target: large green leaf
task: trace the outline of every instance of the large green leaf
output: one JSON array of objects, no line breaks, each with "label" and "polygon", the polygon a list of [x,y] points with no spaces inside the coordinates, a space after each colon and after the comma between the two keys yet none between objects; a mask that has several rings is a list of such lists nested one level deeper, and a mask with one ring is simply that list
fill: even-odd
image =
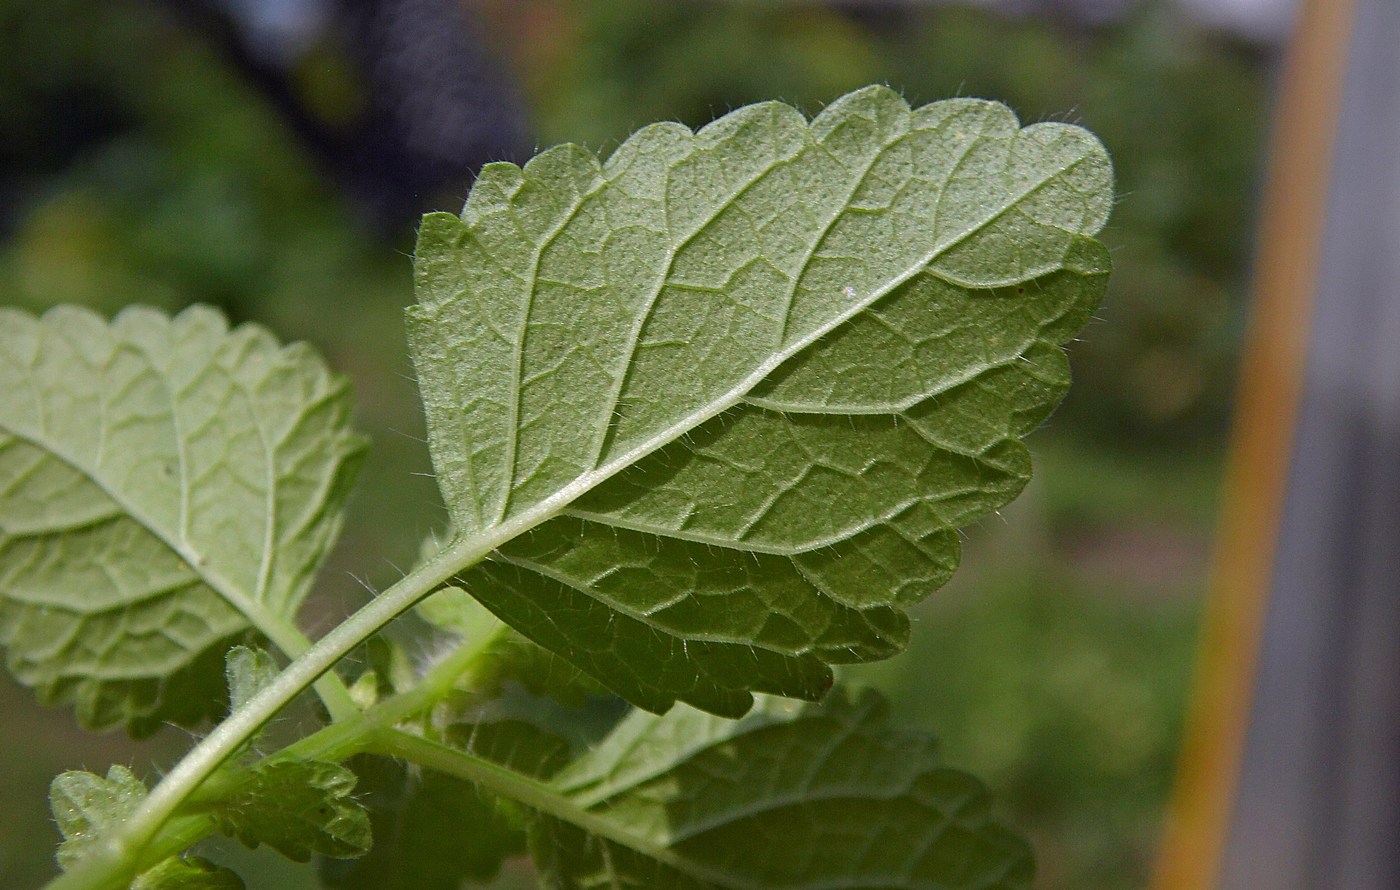
[{"label": "large green leaf", "polygon": [[59,307],[40,318],[0,309],[0,635],[11,671],[49,702],[74,702],[81,722],[94,728],[124,723],[135,733],[147,732],[166,720],[190,724],[224,709],[224,649],[256,629],[286,649],[305,644],[291,621],[339,527],[341,507],[363,442],[349,430],[348,387],[304,345],[281,347],[262,329],[245,325],[230,331],[220,314],[196,307],[170,319],[149,310],[126,310],[109,324],[87,311]]},{"label": "large green leaf", "polygon": [[522,168],[498,163],[483,170],[460,217],[432,214],[420,232],[416,268],[419,303],[408,311],[410,343],[427,412],[431,451],[458,542],[478,542],[492,557],[459,577],[464,587],[508,623],[644,708],[661,711],[678,699],[723,715],[743,714],[754,690],[815,699],[831,685],[830,663],[884,658],[904,646],[909,606],[946,581],[958,561],[957,527],[1006,503],[1029,479],[1029,459],[1018,439],[1047,417],[1069,383],[1061,343],[1086,321],[1102,295],[1110,259],[1092,235],[1103,226],[1112,201],[1111,167],[1098,141],[1078,127],[1049,123],[1020,128],[1010,110],[991,102],[955,99],[912,110],[893,92],[876,86],[845,96],[811,121],[777,102],[745,107],[698,131],[666,123],[643,128],[604,162],[574,145],[547,150]]},{"label": "large green leaf", "polygon": [[548,886],[556,888],[671,888],[675,890],[769,890],[836,887],[852,890],[1010,890],[1029,887],[1034,867],[1027,844],[989,817],[987,792],[973,777],[941,765],[934,741],[926,735],[886,727],[883,703],[872,693],[853,698],[840,691],[818,706],[766,699],[741,721],[726,721],[681,706],[660,717],[636,711],[601,745],[552,780],[551,785],[587,814],[572,825],[541,815],[532,826],[531,846]]}]

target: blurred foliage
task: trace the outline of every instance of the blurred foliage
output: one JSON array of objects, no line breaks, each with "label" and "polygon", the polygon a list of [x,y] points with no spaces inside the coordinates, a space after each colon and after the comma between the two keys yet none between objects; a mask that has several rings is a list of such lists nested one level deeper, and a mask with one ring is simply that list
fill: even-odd
[{"label": "blurred foliage", "polygon": [[1077,381],[1064,421],[1107,438],[1130,437],[1156,445],[1218,435],[1227,412],[1260,145],[1266,118],[1266,57],[1260,50],[1198,29],[1162,2],[1142,4],[1124,22],[1089,30],[1068,21],[1013,18],[950,5],[657,2],[650,0],[565,4],[527,2],[498,5],[498,16],[526,35],[518,52],[542,142],[573,141],[608,149],[642,123],[670,118],[699,126],[729,108],[775,96],[815,111],[822,101],[869,82],[888,82],[917,104],[958,94],[1006,101],[1026,121],[1067,118],[1098,133],[1116,161],[1121,202],[1102,237],[1113,249],[1117,268],[1101,317],[1075,351]]},{"label": "blurred foliage", "polygon": [[[1197,29],[1165,2],[1143,2],[1124,20],[1089,28],[1067,19],[1020,19],[951,5],[611,0],[474,0],[488,37],[515,61],[539,145],[571,140],[608,150],[641,124],[674,118],[698,126],[736,105],[778,97],[815,111],[822,102],[868,82],[891,83],[915,103],[961,94],[1004,100],[1029,121],[1066,118],[1097,131],[1116,159],[1121,201],[1105,235],[1117,267],[1101,317],[1072,349],[1077,382],[1048,435],[1038,435],[1039,479],[1006,522],[977,529],[955,587],[922,609],[911,653],[860,675],[883,684],[906,715],[945,737],[950,761],[984,774],[1013,819],[1038,836],[1044,888],[1123,889],[1144,883],[1181,717],[1195,613],[1241,314],[1270,57],[1265,50]],[[237,321],[257,319],[287,339],[309,339],[355,381],[361,427],[376,437],[345,541],[305,624],[315,633],[365,594],[346,574],[354,570],[371,587],[394,579],[439,516],[403,344],[400,310],[410,299],[410,226],[386,237],[338,187],[266,97],[156,0],[0,0],[0,302],[38,310],[55,302],[80,302],[110,314],[132,301],[174,309],[192,302],[215,303]],[[66,713],[42,713],[8,683],[0,683],[0,744],[31,752],[0,770],[0,886],[34,886],[53,870],[43,788],[59,769],[168,761],[188,740],[172,733],[142,745],[80,736]],[[305,105],[326,121],[355,117],[366,79],[324,39],[307,48],[290,73]],[[293,886],[292,878],[269,877],[261,886]]]},{"label": "blurred foliage", "polygon": [[1184,452],[1146,464],[1129,452],[1092,450],[1062,435],[1033,441],[1038,476],[1002,516],[968,531],[963,566],[948,587],[916,609],[910,650],[898,659],[846,669],[842,679],[874,683],[888,692],[894,713],[939,735],[949,761],[972,771],[996,789],[1004,818],[1030,833],[1037,852],[1040,889],[1125,890],[1146,886],[1181,730],[1198,615],[1196,598],[1218,467],[1213,453]]},{"label": "blurred foliage", "polygon": [[1094,585],[1074,575],[1040,566],[1035,572],[980,573],[977,584],[959,583],[920,611],[911,652],[873,673],[873,679],[892,694],[894,712],[939,734],[949,761],[973,772],[998,791],[1004,818],[1030,834],[1037,850],[1040,887],[1091,890],[1143,887],[1150,868],[1185,702],[1196,615],[1189,602],[1172,595],[1125,610],[1116,598],[1121,589]]}]

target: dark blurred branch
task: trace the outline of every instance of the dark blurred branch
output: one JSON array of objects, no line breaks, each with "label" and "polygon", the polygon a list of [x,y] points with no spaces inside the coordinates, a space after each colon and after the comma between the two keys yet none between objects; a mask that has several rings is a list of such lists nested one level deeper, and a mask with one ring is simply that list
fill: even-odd
[{"label": "dark blurred branch", "polygon": [[348,122],[326,121],[309,105],[298,84],[294,59],[282,59],[258,45],[215,0],[154,0],[184,26],[199,35],[265,99],[344,191],[354,198],[386,233],[399,232],[446,191],[459,201],[474,171],[486,162],[518,156],[526,143],[523,107],[507,66],[491,54],[465,9],[454,0],[340,0],[331,7],[324,33],[316,38],[344,56],[363,90],[362,109]]}]

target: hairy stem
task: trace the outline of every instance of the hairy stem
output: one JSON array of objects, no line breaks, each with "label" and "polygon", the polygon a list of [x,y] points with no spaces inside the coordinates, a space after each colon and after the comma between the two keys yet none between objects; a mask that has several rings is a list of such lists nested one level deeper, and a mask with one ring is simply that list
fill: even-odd
[{"label": "hairy stem", "polygon": [[[354,649],[403,612],[458,573],[482,559],[501,542],[523,531],[512,524],[501,527],[496,535],[458,540],[378,596],[297,657],[268,685],[210,733],[173,768],[118,831],[103,839],[83,862],[47,885],[47,890],[118,890],[125,887],[138,872],[145,850],[186,799],[271,718]],[[342,722],[353,724],[360,718],[355,713]]]},{"label": "hairy stem", "polygon": [[607,819],[581,806],[552,785],[430,739],[392,728],[380,728],[373,736],[368,751],[400,758],[437,771],[469,780],[484,790],[519,802],[539,813],[570,824],[592,835],[630,849],[700,881],[737,890],[762,890],[758,886],[738,882],[733,874],[716,872],[666,846],[644,838],[613,820]]},{"label": "hairy stem", "polygon": [[[327,672],[316,679],[313,685],[318,696],[325,707],[332,721],[345,720],[358,713],[358,709],[346,686],[335,673]],[[265,616],[265,620],[259,621],[256,626],[289,660],[294,661],[309,651],[313,644],[291,621],[271,620],[271,616]]]}]

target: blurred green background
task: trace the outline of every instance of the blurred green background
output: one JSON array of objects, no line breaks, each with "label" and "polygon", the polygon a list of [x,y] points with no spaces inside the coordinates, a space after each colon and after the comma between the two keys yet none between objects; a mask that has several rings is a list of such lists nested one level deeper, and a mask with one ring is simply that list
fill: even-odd
[{"label": "blurred green background", "polygon": [[[1025,121],[1068,120],[1095,130],[1115,157],[1121,201],[1105,234],[1117,266],[1103,310],[1072,347],[1076,386],[1062,410],[1032,440],[1038,479],[1003,516],[968,530],[964,567],[955,582],[918,609],[912,650],[893,661],[847,673],[885,688],[899,717],[942,736],[950,762],[978,773],[993,787],[1002,816],[1034,837],[1044,890],[1133,888],[1145,885],[1182,723],[1240,330],[1257,181],[1276,45],[1203,26],[1170,2],[1112,3],[1113,16],[1080,16],[1075,3],[1024,3],[1026,16],[948,4],[496,0],[463,4],[485,105],[467,117],[477,157],[433,158],[417,181],[392,165],[405,157],[363,149],[411,130],[416,64],[389,75],[366,65],[364,34],[411,35],[375,21],[337,29],[325,2],[281,2],[281,29],[245,16],[256,3],[165,3],[143,0],[0,0],[0,303],[38,311],[57,302],[83,303],[109,315],[130,302],[175,309],[194,302],[215,303],[236,321],[259,320],[285,339],[309,339],[355,381],[359,425],[375,439],[346,537],[304,622],[314,633],[395,577],[442,515],[430,478],[399,315],[411,298],[410,257],[416,212],[461,205],[474,164],[569,140],[607,152],[636,127],[660,119],[699,125],[742,103],[778,97],[808,110],[867,82],[890,83],[916,104],[956,95],[1005,100]],[[7,679],[0,680],[0,887],[33,887],[51,874],[55,834],[46,809],[46,782],[61,769],[169,763],[190,740],[173,729],[144,742],[78,733],[67,713],[43,710]],[[290,871],[250,882],[250,888],[294,886]],[[399,77],[389,105],[374,92]]]}]

